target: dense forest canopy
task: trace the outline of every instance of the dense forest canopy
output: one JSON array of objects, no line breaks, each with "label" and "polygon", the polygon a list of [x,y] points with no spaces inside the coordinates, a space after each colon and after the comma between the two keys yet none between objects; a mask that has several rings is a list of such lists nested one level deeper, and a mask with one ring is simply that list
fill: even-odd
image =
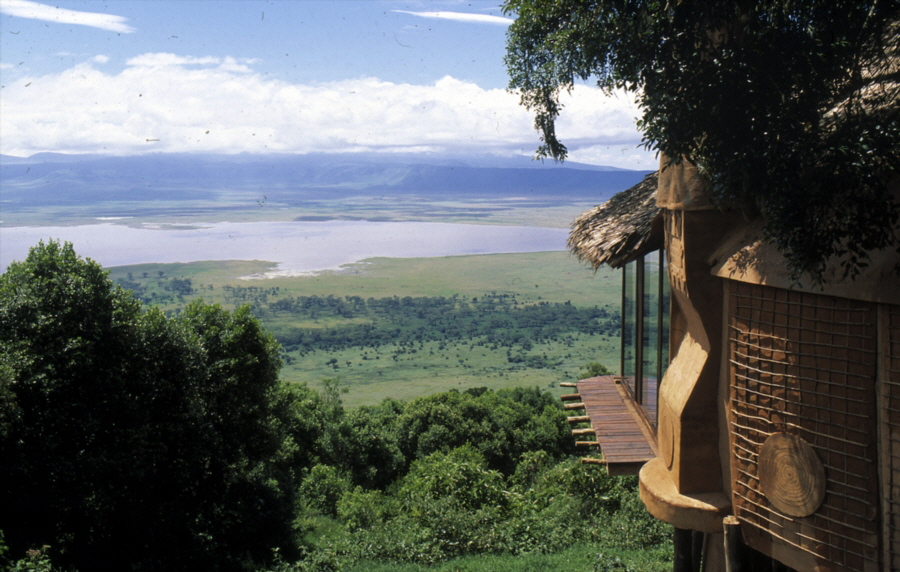
[{"label": "dense forest canopy", "polygon": [[853,276],[865,264],[868,250],[899,247],[900,208],[888,190],[888,180],[900,173],[898,103],[898,53],[900,8],[896,2],[880,0],[699,1],[625,0],[506,0],[504,10],[517,18],[509,29],[507,62],[511,88],[520,92],[522,104],[535,113],[535,127],[542,135],[538,156],[565,159],[567,147],[556,137],[555,122],[562,110],[560,95],[579,81],[594,80],[604,90],[623,88],[636,94],[644,112],[639,122],[645,144],[677,162],[687,158],[710,181],[712,194],[721,206],[758,207],[765,216],[767,235],[787,258],[794,272],[820,278],[829,257],[843,254],[845,271]]}]

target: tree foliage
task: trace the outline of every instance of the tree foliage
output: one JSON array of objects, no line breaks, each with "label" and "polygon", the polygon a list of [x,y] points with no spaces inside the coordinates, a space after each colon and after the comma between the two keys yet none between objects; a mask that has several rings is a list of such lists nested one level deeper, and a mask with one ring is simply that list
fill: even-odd
[{"label": "tree foliage", "polygon": [[514,471],[521,455],[529,451],[542,450],[557,456],[572,452],[574,444],[569,435],[565,418],[553,396],[535,389],[516,388],[511,390],[487,391],[447,392],[419,398],[410,402],[396,421],[396,431],[399,447],[407,459],[420,459],[436,452],[444,452],[468,444],[473,445],[485,459],[489,467],[506,475]]},{"label": "tree foliage", "polygon": [[688,158],[711,183],[712,196],[722,206],[758,207],[765,216],[767,235],[787,258],[795,274],[807,273],[820,279],[829,256],[844,255],[845,271],[856,274],[871,250],[898,246],[899,208],[886,183],[900,171],[897,97],[898,3],[884,0],[693,1],[631,0],[506,0],[504,10],[518,17],[509,29],[507,61],[511,88],[520,91],[522,104],[535,113],[535,126],[542,136],[538,156],[565,159],[566,149],[556,136],[555,122],[562,108],[559,95],[580,80],[595,79],[602,89],[623,88],[636,93],[644,112],[639,124],[646,145],[677,161]]},{"label": "tree foliage", "polygon": [[276,546],[289,551],[292,545],[293,486],[286,441],[291,400],[285,397],[278,382],[279,347],[245,308],[233,313],[194,302],[175,320],[154,309],[145,312],[130,293],[112,284],[99,264],[77,257],[71,245],[51,242],[33,248],[24,262],[14,262],[0,278],[0,452],[5,468],[0,474],[0,527],[14,552],[49,543],[64,562],[82,569],[235,569],[252,560],[264,561]]}]

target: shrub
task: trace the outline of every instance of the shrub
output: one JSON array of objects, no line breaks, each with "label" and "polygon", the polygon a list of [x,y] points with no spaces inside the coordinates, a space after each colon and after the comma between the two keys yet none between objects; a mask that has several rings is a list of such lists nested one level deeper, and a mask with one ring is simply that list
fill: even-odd
[{"label": "shrub", "polygon": [[306,512],[311,512],[333,517],[337,517],[337,510],[338,500],[350,489],[350,480],[335,467],[326,465],[316,465],[305,474],[298,491],[298,500],[301,505],[306,508]]},{"label": "shrub", "polygon": [[476,510],[486,506],[499,506],[505,504],[504,487],[504,479],[498,471],[488,469],[483,456],[472,445],[465,445],[446,453],[436,452],[421,460],[414,462],[409,473],[400,483],[398,494],[405,509],[412,512],[421,511],[433,501],[445,499],[453,506],[468,510]]},{"label": "shrub", "polygon": [[373,527],[384,522],[389,516],[396,512],[396,507],[390,506],[391,504],[384,494],[377,490],[365,490],[358,486],[343,494],[337,504],[337,515],[351,532]]}]

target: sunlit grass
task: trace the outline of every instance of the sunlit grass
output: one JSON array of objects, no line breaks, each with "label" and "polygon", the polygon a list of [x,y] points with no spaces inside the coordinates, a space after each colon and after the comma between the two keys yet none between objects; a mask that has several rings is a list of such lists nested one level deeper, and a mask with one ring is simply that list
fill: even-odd
[{"label": "sunlit grass", "polygon": [[[620,302],[620,274],[605,268],[596,273],[564,252],[483,255],[406,259],[374,258],[341,269],[311,275],[249,280],[240,277],[264,274],[275,265],[261,261],[212,261],[183,264],[149,264],[111,268],[112,279],[129,279],[147,285],[149,290],[171,296],[161,287],[171,278],[190,278],[196,293],[159,304],[164,310],[175,311],[196,297],[231,308],[237,305],[233,299],[226,299],[226,287],[263,289],[275,292],[268,301],[297,296],[359,296],[363,298],[459,296],[466,300],[492,293],[515,295],[519,303],[569,303],[579,307],[608,306],[617,308]],[[389,344],[376,348],[355,348],[310,352],[302,356],[298,350],[287,352],[282,378],[319,388],[323,379],[337,377],[349,391],[343,396],[348,407],[375,403],[388,396],[405,400],[446,390],[485,386],[494,389],[519,386],[538,387],[561,393],[560,382],[578,380],[580,368],[593,360],[617,371],[619,340],[605,336],[573,333],[558,340],[535,344],[529,353],[545,356],[555,366],[548,368],[526,368],[509,363],[506,346],[477,345],[478,340],[426,341],[416,345],[414,353]],[[360,323],[360,318],[342,319],[331,316],[301,321],[287,312],[263,317],[266,327],[276,332],[294,327],[321,328]]]},{"label": "sunlit grass", "polygon": [[210,261],[181,264],[148,264],[114,267],[110,269],[113,280],[127,277],[129,272],[138,280],[145,271],[152,280],[162,271],[168,277],[192,278],[194,285],[211,284],[214,290],[201,290],[194,297],[201,297],[210,302],[224,303],[223,285],[244,287],[279,288],[282,296],[356,296],[377,298],[395,296],[479,296],[490,292],[515,294],[523,301],[571,302],[576,306],[619,305],[621,298],[621,278],[618,271],[602,268],[596,273],[566,252],[541,252],[537,253],[480,255],[406,259],[388,258],[374,258],[344,267],[341,271],[327,271],[307,276],[288,276],[251,280],[240,278],[263,273],[276,267],[273,263],[261,261]]},{"label": "sunlit grass", "polygon": [[[423,342],[416,352],[396,354],[398,346],[385,346],[375,349],[350,348],[345,350],[312,352],[301,358],[292,359],[282,370],[282,376],[286,381],[304,382],[319,390],[323,378],[338,378],[344,386],[350,388],[343,401],[349,406],[370,404],[389,397],[405,400],[450,389],[464,390],[472,387],[505,388],[521,386],[538,387],[557,393],[571,393],[559,386],[560,382],[578,381],[580,368],[595,360],[614,370],[619,350],[618,340],[605,336],[575,335],[572,345],[553,342],[535,345],[531,353],[546,354],[549,360],[562,360],[561,364],[551,368],[517,368],[508,361],[506,348],[493,349],[489,346],[474,346],[469,342]],[[332,359],[338,360],[334,367],[326,364]]]}]

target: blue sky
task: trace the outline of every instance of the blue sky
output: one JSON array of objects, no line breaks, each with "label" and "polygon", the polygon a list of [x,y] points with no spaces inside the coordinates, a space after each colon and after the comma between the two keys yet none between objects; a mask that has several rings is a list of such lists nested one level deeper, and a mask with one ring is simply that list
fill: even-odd
[{"label": "blue sky", "polygon": [[[23,156],[43,151],[129,154],[151,152],[286,153],[369,151],[386,152],[532,154],[538,143],[531,116],[518,105],[517,96],[506,91],[507,79],[503,59],[508,22],[497,2],[358,0],[58,0],[50,4],[21,0],[0,0],[0,153]],[[624,93],[609,98],[590,86],[576,86],[557,129],[575,161],[635,168],[655,168],[654,156],[639,147],[640,137],[633,124],[639,110]]]}]

